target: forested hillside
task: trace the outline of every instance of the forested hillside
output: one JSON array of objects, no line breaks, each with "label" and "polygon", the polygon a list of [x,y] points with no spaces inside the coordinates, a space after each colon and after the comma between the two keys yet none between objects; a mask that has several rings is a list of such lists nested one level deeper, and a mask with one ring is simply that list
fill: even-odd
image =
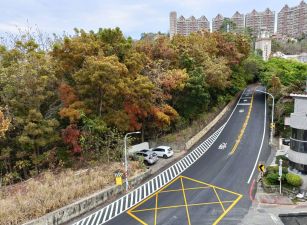
[{"label": "forested hillside", "polygon": [[171,40],[167,37],[159,37],[153,40],[145,38],[137,42],[129,38],[125,38],[120,29],[101,29],[97,32],[89,32],[75,29],[75,35],[58,38],[46,51],[30,36],[23,36],[16,40],[13,47],[0,46],[0,173],[3,185],[11,184],[38,174],[46,169],[56,169],[66,167],[77,168],[97,162],[102,163],[121,160],[123,135],[129,131],[141,130],[143,140],[176,131],[183,126],[188,126],[200,113],[209,112],[211,108],[229,101],[235,93],[244,88],[248,82],[253,82],[259,75],[259,58],[250,55],[250,40],[247,36],[228,33],[204,33],[192,34],[186,37],[176,36]]}]

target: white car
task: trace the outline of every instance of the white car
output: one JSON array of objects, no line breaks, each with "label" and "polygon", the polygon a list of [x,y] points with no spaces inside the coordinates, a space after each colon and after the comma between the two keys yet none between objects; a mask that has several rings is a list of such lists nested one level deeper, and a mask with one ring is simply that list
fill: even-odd
[{"label": "white car", "polygon": [[172,156],[173,156],[174,153],[171,147],[167,146],[159,146],[155,148],[153,148],[150,150],[156,153],[158,157],[168,158]]}]

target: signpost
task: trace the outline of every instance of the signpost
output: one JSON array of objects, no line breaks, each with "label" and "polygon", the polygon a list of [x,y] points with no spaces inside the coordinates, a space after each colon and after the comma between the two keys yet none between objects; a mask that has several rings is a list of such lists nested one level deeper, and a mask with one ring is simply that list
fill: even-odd
[{"label": "signpost", "polygon": [[279,162],[279,174],[280,188],[280,195],[281,193],[281,187],[282,173],[282,159],[280,159]]},{"label": "signpost", "polygon": [[113,174],[115,175],[115,181],[117,186],[121,186],[123,183],[123,178],[122,180],[123,173],[121,171],[117,171]]},{"label": "signpost", "polygon": [[260,163],[258,166],[258,171],[262,173],[266,172],[265,171],[265,165]]}]

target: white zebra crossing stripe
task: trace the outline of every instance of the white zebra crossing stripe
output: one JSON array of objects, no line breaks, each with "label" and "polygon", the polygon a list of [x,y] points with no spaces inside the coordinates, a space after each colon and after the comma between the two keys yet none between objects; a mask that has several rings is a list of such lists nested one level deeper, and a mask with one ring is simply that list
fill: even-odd
[{"label": "white zebra crossing stripe", "polygon": [[[72,225],[101,225],[107,222],[113,218],[124,212],[158,190],[160,188],[174,179],[185,170],[188,168],[207,152],[211,146],[216,140],[219,136],[228,122],[239,104],[242,94],[240,98],[237,103],[237,104],[226,122],[207,139],[201,143],[201,144],[182,159],[164,171],[136,189],[127,194],[116,201],[106,206],[98,211],[79,221]],[[147,193],[146,188],[149,188]]]}]

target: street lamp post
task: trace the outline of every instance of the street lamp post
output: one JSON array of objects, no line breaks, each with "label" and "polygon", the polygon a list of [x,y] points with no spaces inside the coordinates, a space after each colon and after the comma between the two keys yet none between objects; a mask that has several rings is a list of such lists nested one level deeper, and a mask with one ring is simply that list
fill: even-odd
[{"label": "street lamp post", "polygon": [[259,92],[264,93],[272,97],[273,102],[272,103],[272,110],[271,123],[271,127],[270,125],[271,129],[270,140],[270,144],[274,143],[273,142],[273,138],[274,122],[274,111],[275,101],[274,96],[270,93],[265,91],[257,90],[255,91]]},{"label": "street lamp post", "polygon": [[125,150],[124,154],[125,160],[125,179],[126,191],[127,193],[129,185],[128,182],[128,166],[127,151],[127,137],[130,135],[135,134],[139,134],[142,132],[136,131],[138,132],[134,132],[126,133],[126,134],[124,138],[124,149],[125,147],[124,151]]}]

